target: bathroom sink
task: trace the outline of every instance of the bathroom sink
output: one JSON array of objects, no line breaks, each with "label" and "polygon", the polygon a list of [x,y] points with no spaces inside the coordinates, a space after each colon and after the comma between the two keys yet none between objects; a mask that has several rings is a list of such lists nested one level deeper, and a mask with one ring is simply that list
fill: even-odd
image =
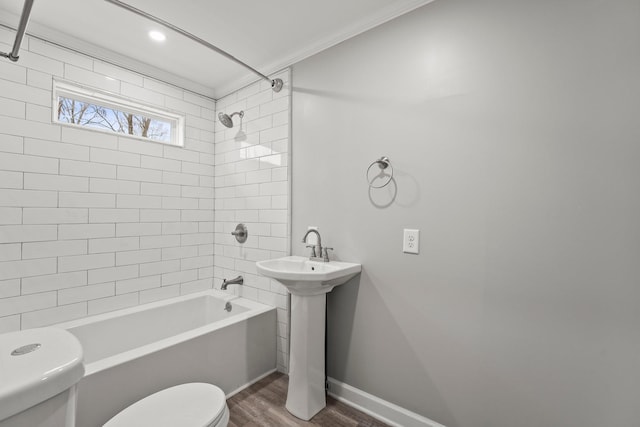
[{"label": "bathroom sink", "polygon": [[291,294],[290,351],[289,379],[286,408],[293,415],[307,422],[326,405],[325,393],[325,332],[326,294],[336,286],[344,283],[362,271],[360,264],[333,261],[325,262],[312,260],[297,255],[256,262],[258,273],[277,280],[285,286]]},{"label": "bathroom sink", "polygon": [[336,286],[345,283],[361,271],[361,264],[334,261],[326,262],[312,261],[305,257],[297,256],[290,256],[274,259],[256,262],[258,272],[263,275],[278,280],[294,295],[317,295],[330,292]]}]

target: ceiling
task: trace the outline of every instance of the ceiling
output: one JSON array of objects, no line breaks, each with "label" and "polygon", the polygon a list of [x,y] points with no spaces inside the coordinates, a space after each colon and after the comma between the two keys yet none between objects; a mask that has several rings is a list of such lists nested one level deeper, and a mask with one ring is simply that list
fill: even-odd
[{"label": "ceiling", "polygon": [[[176,0],[123,0],[128,4],[168,22],[218,47],[263,73],[269,75],[318,52],[431,1],[427,0],[273,0],[266,1]],[[219,54],[181,35],[103,0],[35,0],[26,33],[213,98],[218,98],[258,79],[256,75]],[[16,28],[23,5],[23,0],[0,0],[0,24]],[[151,30],[162,30],[168,38],[163,43],[153,42],[146,34]]]}]

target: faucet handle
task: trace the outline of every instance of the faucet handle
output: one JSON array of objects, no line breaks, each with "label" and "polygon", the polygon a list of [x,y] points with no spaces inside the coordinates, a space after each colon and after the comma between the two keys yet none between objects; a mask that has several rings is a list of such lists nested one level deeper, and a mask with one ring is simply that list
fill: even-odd
[{"label": "faucet handle", "polygon": [[307,248],[311,248],[311,255],[309,256],[313,257],[317,257],[315,247],[315,245],[306,245]]},{"label": "faucet handle", "polygon": [[334,248],[328,247],[324,247],[323,250],[323,259],[325,262],[329,262],[329,257],[328,250],[334,250]]}]

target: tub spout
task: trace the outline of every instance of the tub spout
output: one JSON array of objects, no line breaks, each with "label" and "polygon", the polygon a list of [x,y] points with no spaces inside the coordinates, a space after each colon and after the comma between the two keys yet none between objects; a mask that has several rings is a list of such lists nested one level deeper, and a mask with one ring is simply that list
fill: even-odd
[{"label": "tub spout", "polygon": [[226,290],[228,285],[236,284],[238,285],[242,285],[244,280],[242,275],[230,280],[224,279],[221,288],[221,290]]}]

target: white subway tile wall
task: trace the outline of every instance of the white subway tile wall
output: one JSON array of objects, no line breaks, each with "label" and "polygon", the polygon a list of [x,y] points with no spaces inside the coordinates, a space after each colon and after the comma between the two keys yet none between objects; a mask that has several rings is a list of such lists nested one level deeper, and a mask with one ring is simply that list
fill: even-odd
[{"label": "white subway tile wall", "polygon": [[[0,332],[42,326],[171,297],[213,287],[214,188],[214,157],[215,101],[179,89],[27,36],[21,50],[19,62],[0,61]],[[113,92],[122,96],[187,114],[187,137],[184,149],[51,123],[52,78],[59,78]],[[0,50],[9,51],[14,35],[0,28]]]},{"label": "white subway tile wall", "polygon": [[[213,273],[217,289],[224,278],[233,278],[240,274],[244,276],[244,286],[229,286],[237,295],[278,307],[278,371],[287,372],[288,364],[289,299],[286,289],[276,281],[257,275],[255,261],[289,255],[290,238],[289,177],[288,173],[290,137],[290,71],[277,74],[286,84],[280,93],[273,92],[268,82],[263,81],[252,84],[217,101],[217,111],[229,114],[243,110],[244,117],[233,116],[234,127],[230,129],[216,121],[215,126],[215,162],[214,179],[216,220],[214,224],[215,236]],[[249,237],[243,245],[239,244],[231,234],[239,222],[247,225]],[[198,261],[192,258],[189,263]]]},{"label": "white subway tile wall", "polygon": [[[229,287],[229,291],[278,308],[278,370],[286,372],[288,368],[289,301],[284,286],[256,274],[255,261],[289,254],[289,210],[290,70],[278,74],[286,83],[281,93],[274,93],[267,82],[257,82],[216,102],[82,55],[27,37],[18,63],[0,61],[0,332],[42,326],[220,286],[223,279],[242,274],[246,278],[244,287]],[[51,124],[52,78],[60,78],[109,91],[139,101],[187,114],[186,144],[181,148],[81,129]],[[227,129],[216,120],[218,111],[231,112],[245,110],[244,119],[234,118],[235,128]],[[249,240],[240,246],[230,233],[240,221],[249,226]],[[14,34],[0,28],[0,49],[9,50]]]}]

